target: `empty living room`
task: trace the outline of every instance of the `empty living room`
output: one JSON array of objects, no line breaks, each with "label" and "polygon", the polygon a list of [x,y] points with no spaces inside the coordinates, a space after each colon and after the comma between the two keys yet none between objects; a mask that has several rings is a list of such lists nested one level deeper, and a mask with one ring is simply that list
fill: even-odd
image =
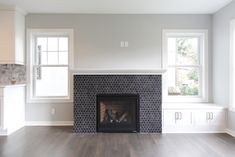
[{"label": "empty living room", "polygon": [[39,0],[0,0],[0,157],[235,157],[235,0]]}]

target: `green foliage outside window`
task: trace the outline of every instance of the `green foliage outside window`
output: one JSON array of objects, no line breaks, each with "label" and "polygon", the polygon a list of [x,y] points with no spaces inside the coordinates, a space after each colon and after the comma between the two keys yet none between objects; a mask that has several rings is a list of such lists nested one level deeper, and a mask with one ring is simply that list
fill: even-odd
[{"label": "green foliage outside window", "polygon": [[[194,96],[199,94],[199,89],[198,85],[199,79],[199,74],[197,69],[195,68],[181,68],[181,70],[176,70],[176,76],[179,75],[176,82],[181,91],[180,95],[187,96]],[[192,38],[176,38],[177,54],[177,58],[178,64],[184,64],[182,63],[186,62],[189,64],[194,64],[198,63],[198,55],[194,47],[193,48]],[[178,75],[177,73],[178,71]]]}]

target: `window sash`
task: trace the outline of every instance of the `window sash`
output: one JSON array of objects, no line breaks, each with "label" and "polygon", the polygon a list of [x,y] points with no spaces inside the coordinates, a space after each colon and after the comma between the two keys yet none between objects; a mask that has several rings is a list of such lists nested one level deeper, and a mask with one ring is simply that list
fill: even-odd
[{"label": "window sash", "polygon": [[[198,69],[198,76],[199,74],[198,79],[198,85],[199,83],[198,91],[198,95],[169,95],[168,90],[169,87],[167,82],[167,96],[170,97],[179,97],[183,98],[187,97],[191,98],[189,97],[197,98],[202,97],[202,66],[171,66],[167,68],[175,68],[173,69],[180,68],[194,68]],[[168,76],[168,73],[167,74]]]},{"label": "window sash", "polygon": [[[169,55],[168,44],[168,39],[171,38],[184,38],[188,39],[193,38],[197,38],[198,40],[198,54],[197,52],[198,59],[198,63],[196,64],[189,64],[191,65],[183,64],[173,64],[169,63],[169,60],[168,62],[168,66],[166,67],[171,68],[198,68],[199,81],[198,82],[199,85],[198,90],[198,95],[170,95],[168,91],[167,93],[168,97],[201,97],[201,92],[202,94],[201,90],[202,86],[200,85],[202,84],[201,81],[201,68],[202,66],[200,65],[201,61],[201,50],[200,52],[201,48],[200,49],[201,45],[201,41],[200,41],[201,39],[197,36],[187,36],[181,35],[177,35],[175,36],[167,36],[167,41],[166,39],[167,43],[166,45],[167,47],[167,52]],[[177,59],[177,55],[175,55],[175,63]],[[173,52],[176,54],[177,54],[177,51]],[[169,88],[168,84],[167,86],[167,90]],[[177,45],[176,48],[177,50]]]},{"label": "window sash", "polygon": [[[27,90],[27,102],[30,103],[62,103],[73,102],[73,94],[72,96],[73,91],[72,84],[73,81],[71,75],[71,69],[73,69],[73,56],[74,36],[73,37],[74,32],[73,29],[27,29],[27,49],[28,57],[27,64],[30,66],[27,66],[27,77],[28,81]],[[35,80],[35,67],[42,67],[40,68],[49,67],[66,67],[68,76],[66,80],[66,83],[68,79],[68,84],[66,85],[68,90],[65,95],[68,93],[68,97],[60,96],[56,97],[52,96],[48,97],[43,97],[35,96],[34,92],[35,84],[34,86]],[[63,39],[58,42],[62,42],[66,41],[66,43],[62,45],[60,45],[59,50],[59,52],[66,50],[67,54],[65,53],[62,53],[60,57],[59,63],[58,65],[57,62],[49,62],[51,63],[55,63],[57,64],[48,64],[47,66],[47,60],[44,59],[45,62],[38,64],[35,57],[37,49],[37,37],[42,37],[46,38],[53,37],[58,37],[62,38],[66,37],[68,39]],[[46,41],[41,40],[43,46],[42,50],[48,50],[46,45]],[[66,57],[66,55],[68,55],[68,57]],[[50,49],[53,50],[55,49]],[[51,60],[54,61],[56,60]]]},{"label": "window sash", "polygon": [[[173,52],[175,55],[174,59],[176,64],[169,63],[168,59],[167,62],[168,66],[184,66],[182,65],[188,66],[186,65],[190,66],[199,65],[201,64],[201,54],[202,48],[201,50],[202,44],[201,38],[197,35],[193,35],[195,36],[191,35],[189,36],[181,34],[176,34],[174,35],[168,35],[166,38],[166,43],[167,41],[166,46],[167,53],[169,56],[169,52]],[[198,40],[197,50],[198,50],[196,54],[197,56],[197,63],[193,64],[177,64],[177,56],[178,58],[177,53],[178,53],[177,49],[177,45],[175,45],[175,51],[171,51],[167,48],[169,48],[169,42],[168,44],[169,38],[184,38],[188,39],[195,38]]]},{"label": "window sash", "polygon": [[[70,96],[68,91],[68,95],[64,96],[37,96],[36,93],[37,88],[36,83],[37,85],[37,79],[39,79],[40,78],[42,74],[41,73],[41,68],[46,67],[67,67],[68,69],[68,79],[67,86],[69,86],[69,63],[67,64],[59,64],[59,54],[61,52],[67,52],[68,54],[66,55],[69,55],[69,37],[68,36],[54,35],[43,35],[39,36],[35,36],[34,39],[35,42],[34,43],[35,47],[34,56],[33,75],[33,97],[38,98],[47,98],[45,99],[52,98],[61,98]],[[68,50],[66,51],[59,51],[59,43],[57,43],[57,51],[49,51],[48,48],[48,38],[54,38],[52,37],[58,38],[57,41],[58,42],[59,42],[59,38],[67,37],[68,39]],[[46,50],[43,51],[37,47],[38,43],[37,44],[37,40],[39,37],[42,38],[47,38],[46,44],[47,46]],[[57,62],[58,64],[49,64],[48,61],[48,53],[51,52],[56,52],[58,56],[57,57]],[[41,54],[42,52],[46,52],[47,54],[47,64],[42,64],[41,61]]]},{"label": "window sash", "polygon": [[69,78],[70,75],[69,70],[69,66],[67,65],[34,65],[33,68],[33,87],[32,85],[33,89],[33,97],[36,98],[41,98],[52,99],[56,99],[61,98],[59,99],[64,99],[68,97],[69,97],[70,92],[68,90],[68,95],[66,96],[36,96],[36,83],[38,76],[38,68],[47,67],[67,67],[68,69],[68,80],[67,84],[69,88],[69,81],[70,83]]},{"label": "window sash", "polygon": [[[165,29],[162,34],[163,46],[163,51],[162,55],[163,61],[162,68],[168,69],[169,68],[198,68],[198,72],[199,90],[199,94],[196,96],[178,96],[180,95],[174,96],[168,95],[168,85],[167,81],[168,73],[163,74],[163,102],[207,102],[208,100],[208,30],[194,30],[188,29],[190,30],[176,29]],[[194,65],[190,65],[185,62],[187,64],[178,63],[174,63],[170,64],[168,61],[168,58],[170,54],[168,52],[168,42],[169,38],[198,38],[198,47],[197,52],[198,56],[198,60],[196,64],[192,63]]]},{"label": "window sash", "polygon": [[[47,59],[47,64],[44,65],[52,65],[54,64],[49,64],[48,61],[48,54],[51,53],[57,53],[57,64],[54,65],[61,65],[59,59],[60,53],[67,52],[68,58],[67,63],[68,61],[67,65],[69,65],[69,60],[70,44],[69,46],[70,42],[70,37],[67,35],[37,35],[35,36],[34,37],[34,64],[38,65],[41,64],[42,60],[41,62],[41,55],[42,53],[46,53]],[[57,51],[53,50],[52,52],[52,50],[48,50],[48,38],[58,38],[57,41]],[[59,47],[59,38],[68,38],[68,47],[67,51],[63,50],[60,50]],[[37,38],[47,38],[46,50],[39,50],[37,46],[38,45],[37,40]]]}]

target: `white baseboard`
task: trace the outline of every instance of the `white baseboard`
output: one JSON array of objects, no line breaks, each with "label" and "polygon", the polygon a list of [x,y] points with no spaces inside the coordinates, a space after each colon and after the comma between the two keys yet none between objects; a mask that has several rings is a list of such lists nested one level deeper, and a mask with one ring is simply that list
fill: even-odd
[{"label": "white baseboard", "polygon": [[8,134],[7,129],[0,129],[0,136],[7,136]]},{"label": "white baseboard", "polygon": [[20,124],[22,125],[19,125],[13,128],[4,129],[0,129],[0,136],[7,136],[11,134],[24,127],[24,124]]},{"label": "white baseboard", "polygon": [[206,134],[221,133],[228,133],[225,131],[162,131],[163,134]]},{"label": "white baseboard", "polygon": [[226,133],[234,137],[235,137],[235,131],[234,131],[230,129],[226,129]]},{"label": "white baseboard", "polygon": [[73,121],[26,121],[25,124],[25,126],[73,126]]},{"label": "white baseboard", "polygon": [[188,128],[190,129],[182,128],[175,128],[175,129],[171,127],[172,128],[164,128],[162,129],[162,133],[177,134],[177,133],[181,134],[182,133],[186,133],[187,135],[187,133],[191,134],[189,133],[195,134],[200,133],[198,134],[203,133],[226,133],[226,129],[221,127],[222,128],[217,129],[213,128],[207,129],[209,128]]}]

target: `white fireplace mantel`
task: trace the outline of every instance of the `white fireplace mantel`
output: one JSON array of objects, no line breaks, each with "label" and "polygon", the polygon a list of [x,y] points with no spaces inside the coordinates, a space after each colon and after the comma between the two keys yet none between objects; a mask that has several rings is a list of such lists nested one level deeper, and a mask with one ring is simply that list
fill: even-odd
[{"label": "white fireplace mantel", "polygon": [[161,75],[166,72],[166,69],[145,69],[129,69],[131,70],[125,69],[73,69],[72,72],[73,75]]}]

